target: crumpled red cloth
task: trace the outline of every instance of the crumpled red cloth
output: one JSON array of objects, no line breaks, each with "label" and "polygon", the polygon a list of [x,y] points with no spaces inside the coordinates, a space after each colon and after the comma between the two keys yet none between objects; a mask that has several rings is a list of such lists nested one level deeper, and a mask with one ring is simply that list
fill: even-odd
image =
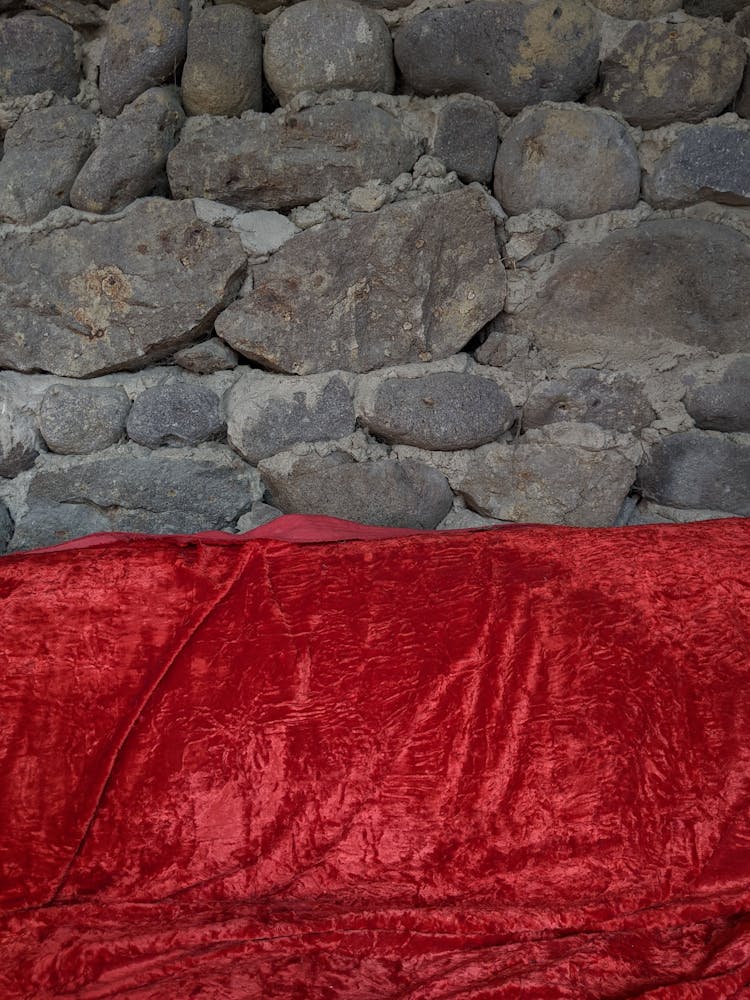
[{"label": "crumpled red cloth", "polygon": [[246,536],[109,536],[0,559],[0,997],[159,1000],[535,998],[728,998],[750,996],[750,522],[738,518],[683,526],[590,529],[537,526],[454,532],[392,532],[293,517]]}]

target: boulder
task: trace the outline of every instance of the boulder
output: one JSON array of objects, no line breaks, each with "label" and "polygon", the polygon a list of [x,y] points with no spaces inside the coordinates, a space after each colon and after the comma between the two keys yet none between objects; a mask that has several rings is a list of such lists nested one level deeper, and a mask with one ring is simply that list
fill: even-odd
[{"label": "boulder", "polygon": [[139,368],[198,338],[211,329],[215,316],[239,288],[245,274],[245,256],[236,234],[200,223],[190,204],[151,199],[137,202],[124,214],[91,222],[91,216],[50,232],[8,233],[0,243],[0,367],[29,372],[37,369],[63,376],[83,377],[121,369]]},{"label": "boulder", "polygon": [[593,369],[574,369],[564,378],[541,382],[533,388],[523,409],[523,425],[526,430],[560,422],[581,422],[592,423],[609,430],[632,433],[637,433],[652,423],[656,416],[637,381],[624,372],[604,372]]},{"label": "boulder", "polygon": [[252,465],[298,443],[341,438],[354,433],[355,416],[350,392],[344,380],[337,373],[294,377],[249,371],[237,381],[228,394],[226,404],[228,425],[227,430],[229,443]]},{"label": "boulder", "polygon": [[750,131],[726,125],[705,123],[681,130],[675,140],[644,175],[643,182],[644,197],[653,205],[662,208],[673,208],[708,200],[727,204],[744,205],[750,204]]},{"label": "boulder", "polygon": [[694,420],[697,427],[702,429],[727,432],[750,432],[750,355],[733,361],[726,369],[721,379],[717,383],[692,386],[687,392],[683,401],[687,411]]},{"label": "boulder", "polygon": [[695,123],[723,111],[738,92],[747,55],[742,41],[730,30],[714,23],[692,19],[673,23],[650,21],[635,24],[602,61],[599,87],[594,103],[619,112],[632,124],[650,129],[676,121]]},{"label": "boulder", "polygon": [[527,109],[515,119],[503,137],[494,170],[494,194],[508,214],[516,215],[547,208],[568,219],[582,218],[634,206],[639,199],[641,174],[637,150],[627,128],[606,112],[577,105],[565,107],[544,105]]},{"label": "boulder", "polygon": [[174,382],[146,389],[136,397],[128,415],[126,427],[130,439],[149,448],[157,448],[164,445],[178,447],[193,446],[219,437],[224,429],[224,422],[220,409],[220,398],[211,390],[202,386]]},{"label": "boulder", "polygon": [[175,354],[173,359],[175,363],[187,371],[197,374],[211,374],[218,371],[236,368],[239,359],[237,354],[223,341],[215,337],[206,340],[182,349]]},{"label": "boulder", "polygon": [[249,109],[262,111],[262,38],[260,24],[256,16],[248,8],[235,4],[220,4],[200,11],[193,16],[189,24],[186,59],[181,80],[182,99],[186,112],[191,115],[238,115]]},{"label": "boulder", "polygon": [[515,114],[527,105],[544,100],[576,100],[594,85],[597,75],[599,48],[599,31],[594,13],[578,0],[544,0],[531,4],[515,0],[480,0],[457,7],[427,10],[415,16],[397,30],[394,45],[396,61],[408,85],[419,94],[472,93],[491,101],[506,113]]},{"label": "boulder", "polygon": [[639,489],[644,496],[661,504],[681,508],[721,511],[746,517],[750,516],[750,437],[743,435],[730,436],[703,430],[691,430],[670,435],[657,442],[638,471]]},{"label": "boulder", "polygon": [[103,114],[112,117],[118,115],[124,107],[149,88],[165,83],[175,83],[186,52],[188,12],[188,0],[118,0],[109,16],[100,67],[99,80],[100,101]]},{"label": "boulder", "polygon": [[432,145],[433,154],[444,163],[449,171],[454,171],[465,183],[476,182],[487,184],[491,179],[498,146],[498,123],[496,115],[489,104],[481,100],[458,99],[449,101],[438,115]]},{"label": "boulder", "polygon": [[247,209],[285,209],[316,201],[335,191],[347,191],[371,178],[390,180],[411,169],[420,154],[420,141],[393,115],[364,101],[345,101],[333,105],[313,107],[295,114],[281,113],[270,115],[247,112],[239,119],[204,117],[189,119],[168,161],[168,176],[175,198],[203,197]]},{"label": "boulder", "polygon": [[184,119],[184,115],[175,88],[152,88],[140,95],[113,120],[104,122],[101,137],[96,149],[85,163],[73,185],[70,198],[72,206],[82,210],[99,213],[118,211],[139,197],[152,191],[157,181],[163,174],[168,154],[174,145]]},{"label": "boulder", "polygon": [[31,468],[37,459],[38,451],[36,430],[29,417],[5,398],[0,398],[0,477],[10,479]]},{"label": "boulder", "polygon": [[75,34],[72,28],[55,18],[24,13],[0,22],[0,99],[48,91],[70,98],[75,97],[79,87],[79,67],[75,52]]},{"label": "boulder", "polygon": [[216,332],[240,353],[266,367],[283,372],[302,374],[340,369],[363,372],[388,365],[447,357],[459,350],[503,307],[506,279],[497,247],[492,216],[483,193],[470,189],[438,196],[395,203],[379,211],[306,231],[289,241],[266,263],[254,268],[254,290],[228,308],[216,321]]},{"label": "boulder", "polygon": [[284,11],[273,21],[266,34],[263,57],[265,77],[281,104],[287,104],[293,96],[303,91],[323,91],[349,88],[361,92],[393,92],[395,78],[391,36],[381,16],[350,0],[303,0]]},{"label": "boulder", "polygon": [[81,167],[93,149],[93,133],[96,122],[94,115],[75,105],[56,105],[23,113],[5,135],[3,156],[0,162],[0,222],[30,223],[40,220],[51,211],[67,203],[73,183]]},{"label": "boulder", "polygon": [[126,418],[131,404],[130,398],[121,386],[74,386],[57,384],[51,386],[45,391],[39,410],[39,424],[41,433],[50,451],[60,454],[84,454],[103,450],[120,441],[124,435]]}]

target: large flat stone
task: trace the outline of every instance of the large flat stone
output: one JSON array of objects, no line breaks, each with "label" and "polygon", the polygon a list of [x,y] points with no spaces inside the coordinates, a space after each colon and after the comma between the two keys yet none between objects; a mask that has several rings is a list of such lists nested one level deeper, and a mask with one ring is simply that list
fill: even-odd
[{"label": "large flat stone", "polygon": [[168,176],[174,197],[203,197],[246,209],[285,209],[317,201],[334,191],[348,191],[371,179],[391,180],[411,168],[420,154],[420,140],[389,112],[362,101],[344,101],[333,105],[313,107],[297,113],[260,114],[248,111],[238,119],[204,116],[188,120],[168,161]]},{"label": "large flat stone", "polygon": [[306,231],[287,242],[269,262],[254,268],[255,289],[226,310],[216,321],[216,332],[240,353],[270,369],[301,375],[337,369],[362,372],[389,365],[447,357],[462,348],[503,307],[506,280],[495,237],[494,226],[484,195],[470,189],[428,199],[399,202],[372,214]]},{"label": "large flat stone", "polygon": [[0,367],[27,372],[39,370],[65,376],[82,377],[123,369],[138,368],[194,340],[210,329],[215,316],[237,289],[244,275],[245,257],[237,235],[199,222],[190,204],[151,199],[137,202],[123,215],[92,222],[82,218],[78,223],[48,232],[8,232],[0,242]]}]

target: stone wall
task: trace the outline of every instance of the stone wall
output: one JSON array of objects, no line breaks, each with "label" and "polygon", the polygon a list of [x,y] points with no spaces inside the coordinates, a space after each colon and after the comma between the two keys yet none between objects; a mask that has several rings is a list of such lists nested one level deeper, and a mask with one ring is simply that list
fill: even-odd
[{"label": "stone wall", "polygon": [[618,0],[590,6],[575,0],[418,0],[410,5],[310,0],[279,8],[273,0],[209,6],[177,0],[0,0],[0,545],[11,550],[50,544],[95,531],[242,531],[283,512],[319,512],[376,524],[450,528],[518,521],[601,526],[750,514],[750,10],[731,0]]}]

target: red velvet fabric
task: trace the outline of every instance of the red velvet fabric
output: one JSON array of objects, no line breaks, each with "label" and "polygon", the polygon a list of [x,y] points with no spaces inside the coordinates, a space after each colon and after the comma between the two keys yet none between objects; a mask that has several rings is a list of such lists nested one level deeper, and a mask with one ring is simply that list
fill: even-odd
[{"label": "red velvet fabric", "polygon": [[0,997],[159,1000],[530,998],[724,998],[749,996],[750,966],[750,521],[735,519],[691,525],[595,530],[535,526],[438,533],[381,532],[296,518],[247,537],[106,537],[0,560]]}]

